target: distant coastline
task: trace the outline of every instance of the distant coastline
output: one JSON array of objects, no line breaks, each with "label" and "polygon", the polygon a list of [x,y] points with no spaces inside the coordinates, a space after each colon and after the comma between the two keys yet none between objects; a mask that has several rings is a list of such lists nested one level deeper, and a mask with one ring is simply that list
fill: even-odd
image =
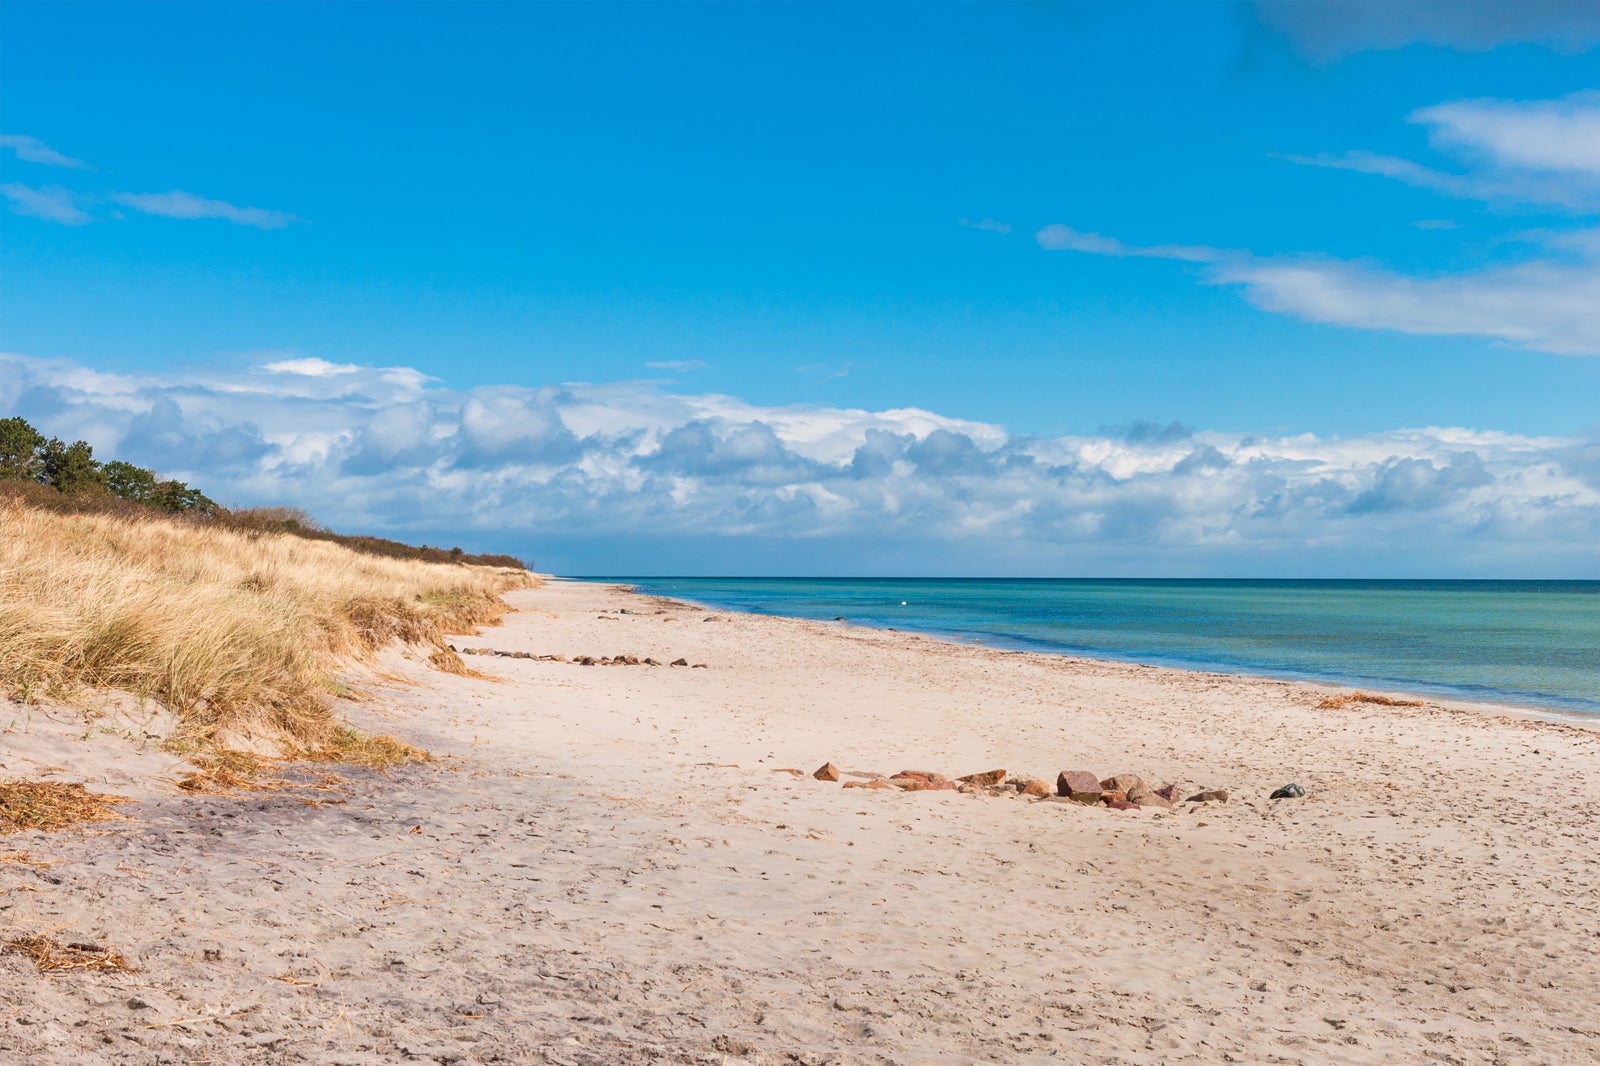
[{"label": "distant coastline", "polygon": [[895,629],[1001,649],[1396,692],[1467,702],[1492,710],[1600,727],[1600,675],[1586,650],[1600,645],[1600,580],[1210,579],[1098,579],[718,578],[585,576],[572,579],[619,584],[709,607]]}]

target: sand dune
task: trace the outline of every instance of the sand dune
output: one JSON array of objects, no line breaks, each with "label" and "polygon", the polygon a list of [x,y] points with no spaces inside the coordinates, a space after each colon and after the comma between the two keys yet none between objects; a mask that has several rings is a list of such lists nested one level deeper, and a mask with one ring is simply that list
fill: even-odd
[{"label": "sand dune", "polygon": [[[0,938],[40,932],[120,950],[137,970],[40,975],[22,954],[0,953],[0,1059],[47,1063],[263,1062],[842,1063],[1591,1063],[1600,1060],[1600,774],[1600,734],[1576,727],[1443,705],[1318,707],[1328,688],[1000,651],[836,625],[712,612],[593,585],[558,582],[509,595],[520,613],[462,644],[547,655],[683,658],[708,668],[612,666],[481,656],[470,664],[498,680],[442,675],[393,653],[383,665],[410,685],[368,676],[351,717],[440,754],[438,762],[379,774],[342,772],[340,785],[219,797],[181,795],[176,760],[151,746],[162,724],[114,707],[89,730],[74,711],[10,707],[0,742],[0,775],[82,780],[134,797],[123,820],[82,835],[15,834],[0,843],[52,864],[0,863]],[[831,762],[848,771],[890,773],[908,768],[1050,777],[1077,767],[1230,791],[1228,804],[1124,812],[1035,799],[852,789],[773,771]],[[1306,787],[1303,800],[1266,799],[1290,780]]]}]

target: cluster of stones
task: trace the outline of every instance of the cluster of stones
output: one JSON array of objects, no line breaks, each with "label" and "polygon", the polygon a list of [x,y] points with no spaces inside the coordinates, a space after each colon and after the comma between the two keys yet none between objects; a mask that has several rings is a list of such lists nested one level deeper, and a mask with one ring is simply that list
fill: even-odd
[{"label": "cluster of stones", "polygon": [[[1018,796],[1128,811],[1147,807],[1172,809],[1183,803],[1227,802],[1228,792],[1210,789],[1184,798],[1182,788],[1174,783],[1152,788],[1139,775],[1126,773],[1103,779],[1086,770],[1062,770],[1053,786],[1044,778],[1008,778],[1006,769],[997,769],[951,778],[933,771],[905,770],[890,776],[875,773],[843,772],[829,761],[811,775],[820,781],[839,782],[846,776],[854,780],[843,781],[843,787],[906,791],[955,791],[971,795]],[[801,776],[797,770],[779,771]]]},{"label": "cluster of stones", "polygon": [[499,650],[488,648],[456,648],[452,645],[451,650],[464,655],[482,655],[567,663],[571,662],[587,666],[658,666],[707,668],[707,664],[701,663],[691,665],[686,659],[680,658],[669,663],[664,663],[649,657],[642,658],[630,655],[604,656],[583,656],[572,658],[560,655],[536,655],[528,652]]}]

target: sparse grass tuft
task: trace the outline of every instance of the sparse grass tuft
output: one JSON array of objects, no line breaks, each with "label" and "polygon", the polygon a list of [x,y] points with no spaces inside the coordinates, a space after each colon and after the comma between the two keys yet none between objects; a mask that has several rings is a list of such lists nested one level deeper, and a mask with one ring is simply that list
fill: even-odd
[{"label": "sparse grass tuft", "polygon": [[127,801],[122,797],[88,792],[83,784],[27,781],[0,781],[0,834],[35,830],[57,830],[88,822],[102,821],[120,817],[109,805]]},{"label": "sparse grass tuft", "polygon": [[346,725],[337,725],[329,730],[319,746],[296,753],[301,757],[316,762],[341,763],[360,766],[381,771],[399,765],[429,762],[432,758],[427,752],[385,734],[366,734]]},{"label": "sparse grass tuft", "polygon": [[1424,701],[1399,699],[1359,691],[1325,699],[1318,704],[1318,709],[1336,709],[1354,703],[1364,703],[1387,706],[1414,707],[1424,706]]},{"label": "sparse grass tuft", "polygon": [[134,972],[133,968],[122,954],[103,945],[76,942],[63,944],[44,932],[10,939],[4,942],[4,949],[27,955],[41,972],[84,970]]},{"label": "sparse grass tuft", "polygon": [[324,748],[336,721],[326,705],[340,663],[368,658],[395,639],[444,649],[444,636],[498,622],[509,609],[499,594],[538,583],[526,570],[440,563],[356,553],[338,543],[152,515],[55,512],[0,498],[0,692],[69,694],[77,688],[118,689],[163,701],[180,719],[182,734],[201,748],[215,746],[228,732],[265,732],[300,750]]}]

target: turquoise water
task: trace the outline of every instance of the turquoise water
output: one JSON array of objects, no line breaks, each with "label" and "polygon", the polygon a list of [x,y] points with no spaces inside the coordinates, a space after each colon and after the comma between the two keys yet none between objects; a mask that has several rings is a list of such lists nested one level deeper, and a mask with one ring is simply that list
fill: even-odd
[{"label": "turquoise water", "polygon": [[846,618],[854,624],[910,630],[1003,646],[1202,669],[1318,680],[1552,709],[1588,719],[1600,715],[1600,582],[1544,581],[1152,580],[1064,580],[756,579],[615,578],[642,590],[722,608],[816,619]]}]

